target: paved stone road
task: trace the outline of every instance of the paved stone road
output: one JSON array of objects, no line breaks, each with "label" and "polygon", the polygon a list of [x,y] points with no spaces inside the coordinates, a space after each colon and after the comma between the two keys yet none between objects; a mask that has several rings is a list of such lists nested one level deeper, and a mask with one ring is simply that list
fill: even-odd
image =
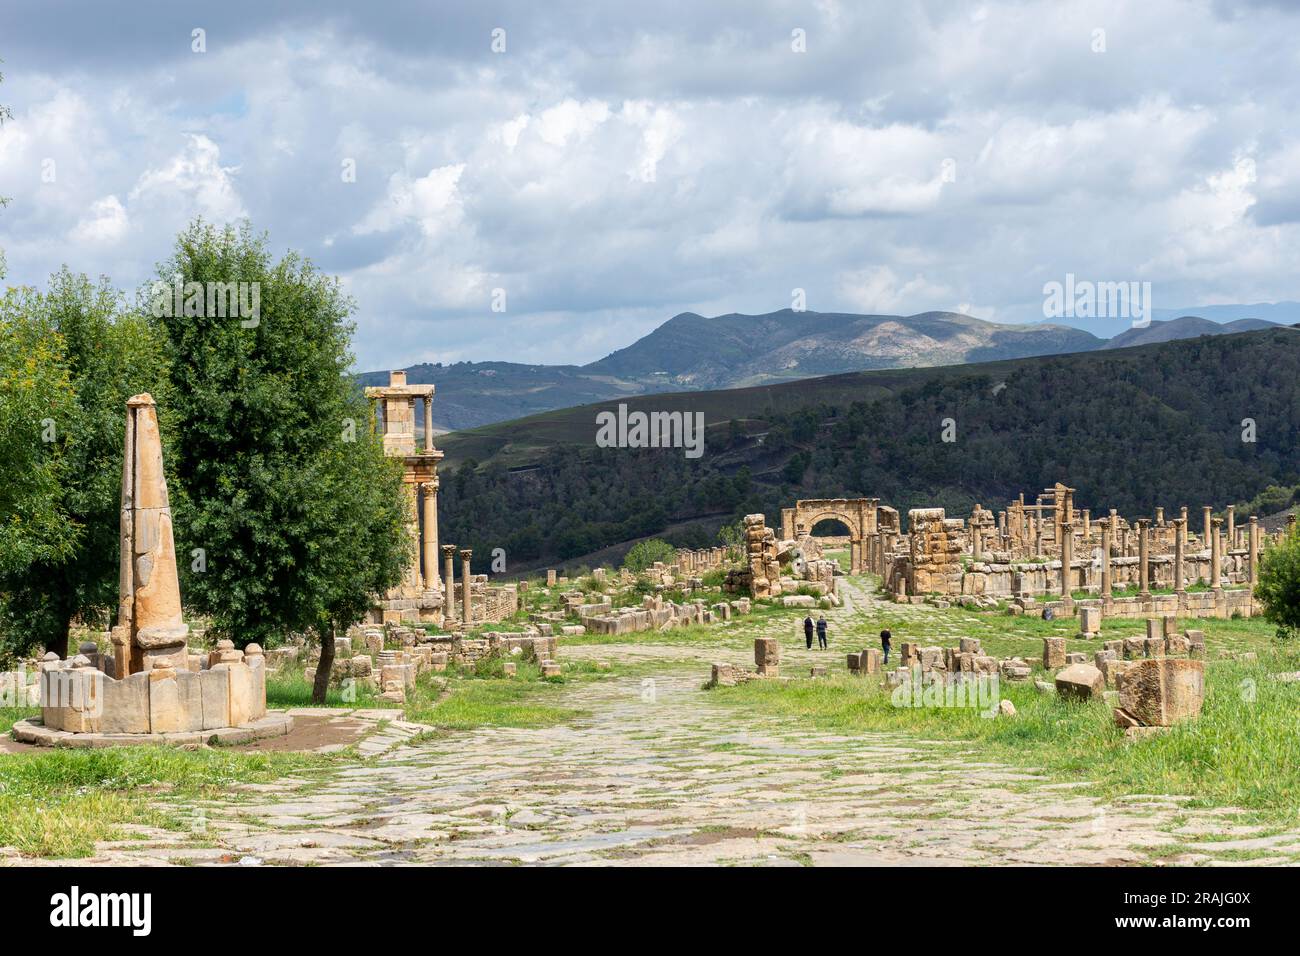
[{"label": "paved stone road", "polygon": [[[947,747],[885,733],[849,738],[753,718],[741,708],[714,703],[700,685],[717,650],[644,644],[573,647],[566,654],[621,660],[662,659],[664,672],[650,684],[628,677],[567,685],[562,703],[591,712],[569,726],[535,730],[491,729],[410,744],[415,726],[393,724],[365,740],[366,762],[309,782],[290,780],[243,789],[201,809],[202,830],[192,835],[141,831],[142,840],[102,845],[93,863],[542,864],[972,865],[1214,862],[1234,850],[1257,856],[1251,863],[1291,862],[1300,851],[1300,834],[1262,835],[1248,827],[1233,828],[1228,811],[1188,811],[1179,798],[1140,796],[1106,804],[1025,772],[982,762],[974,755],[953,759]],[[372,720],[378,715],[356,711],[349,719]],[[1206,834],[1219,841],[1185,847]],[[720,656],[740,659],[733,648]]]}]

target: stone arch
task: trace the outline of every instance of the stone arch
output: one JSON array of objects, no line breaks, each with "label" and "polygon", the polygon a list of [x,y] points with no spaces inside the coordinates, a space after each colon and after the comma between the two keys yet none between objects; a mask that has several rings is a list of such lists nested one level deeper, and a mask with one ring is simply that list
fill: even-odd
[{"label": "stone arch", "polygon": [[879,500],[872,498],[852,499],[813,499],[796,501],[795,507],[782,510],[782,537],[788,540],[796,540],[800,534],[811,534],[812,528],[821,521],[829,519],[837,520],[849,529],[850,539],[850,573],[859,574],[864,570],[864,542],[878,531],[876,517]]}]

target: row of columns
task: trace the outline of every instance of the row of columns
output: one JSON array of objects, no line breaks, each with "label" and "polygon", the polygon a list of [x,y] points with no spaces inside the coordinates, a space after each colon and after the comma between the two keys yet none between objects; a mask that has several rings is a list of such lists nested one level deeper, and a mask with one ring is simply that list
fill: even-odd
[{"label": "row of columns", "polygon": [[[1224,518],[1208,517],[1208,538],[1211,547],[1210,576],[1212,588],[1217,591],[1223,590],[1224,541],[1220,530],[1224,523]],[[1137,523],[1139,538],[1139,597],[1150,598],[1150,519],[1139,519]],[[1175,519],[1174,592],[1182,595],[1186,590],[1185,560],[1187,519],[1185,515]],[[1114,524],[1113,519],[1102,523],[1101,568],[1101,596],[1109,601],[1113,592],[1113,579],[1111,567],[1111,550]],[[1257,516],[1250,516],[1248,528],[1248,582],[1253,584],[1257,581],[1260,544],[1260,533]],[[1061,593],[1065,598],[1070,595],[1068,565],[1072,560],[1072,535],[1066,533],[1063,539]]]},{"label": "row of columns", "polygon": [[[448,623],[456,618],[456,598],[454,582],[454,560],[458,550],[454,544],[440,546],[444,557],[445,599],[443,611],[444,621]],[[461,560],[461,620],[464,626],[468,627],[472,621],[471,566],[472,549],[458,549]]]}]

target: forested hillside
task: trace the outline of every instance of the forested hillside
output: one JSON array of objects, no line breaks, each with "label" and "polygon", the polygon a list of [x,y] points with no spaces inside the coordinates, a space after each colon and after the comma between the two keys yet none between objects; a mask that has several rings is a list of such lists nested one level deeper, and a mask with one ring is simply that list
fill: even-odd
[{"label": "forested hillside", "polygon": [[[594,421],[591,407],[554,413],[555,422],[534,422],[529,433],[567,435],[549,448],[541,438],[530,462],[462,459],[444,472],[440,522],[443,540],[474,547],[485,571],[491,548],[505,548],[512,567],[565,560],[642,535],[661,534],[685,546],[711,543],[718,527],[747,512],[764,511],[774,523],[781,507],[799,497],[871,495],[900,509],[939,504],[963,516],[976,501],[996,510],[1020,490],[1030,494],[1058,480],[1077,488],[1077,505],[1137,514],[1162,506],[1224,504],[1248,499],[1270,486],[1300,483],[1300,333],[1280,329],[1127,349],[950,368],[884,372],[839,378],[833,390],[816,380],[780,386],[782,400],[754,408],[753,391],[700,393],[710,424],[703,458],[688,461],[679,450],[598,449],[573,437],[574,422]],[[807,387],[811,399],[801,407],[790,390]],[[952,419],[955,441],[943,441],[945,419]],[[487,436],[473,435],[473,447],[488,447]],[[854,386],[868,398],[849,400]],[[638,399],[646,405],[672,396]]]}]

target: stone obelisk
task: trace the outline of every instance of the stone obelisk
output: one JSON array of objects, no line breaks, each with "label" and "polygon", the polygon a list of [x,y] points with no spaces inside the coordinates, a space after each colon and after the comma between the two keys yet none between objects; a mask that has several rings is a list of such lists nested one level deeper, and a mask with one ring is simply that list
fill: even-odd
[{"label": "stone obelisk", "polygon": [[120,520],[121,538],[118,624],[110,632],[114,646],[115,678],[120,680],[132,673],[149,670],[158,662],[183,669],[186,665],[188,626],[183,623],[173,534],[155,402],[147,392],[128,399]]}]

